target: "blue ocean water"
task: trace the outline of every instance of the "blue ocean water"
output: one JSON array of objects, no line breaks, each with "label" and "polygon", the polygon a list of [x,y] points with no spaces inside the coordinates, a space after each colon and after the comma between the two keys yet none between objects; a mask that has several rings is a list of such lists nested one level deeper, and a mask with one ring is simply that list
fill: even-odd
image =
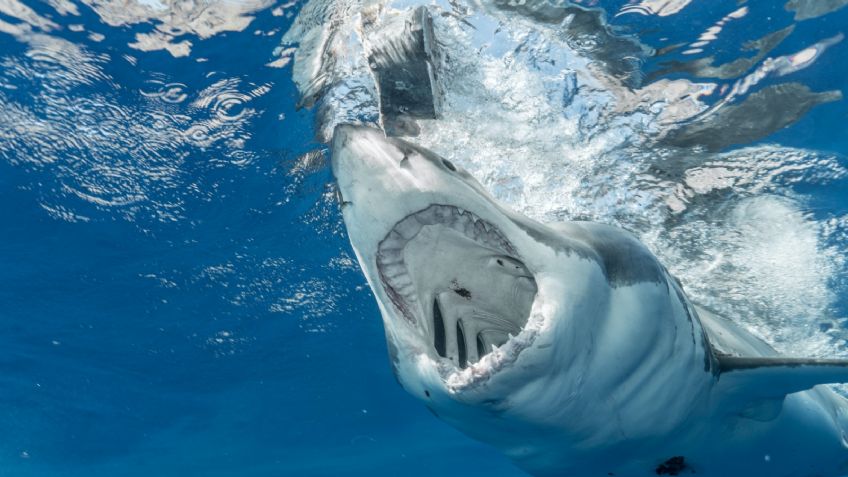
[{"label": "blue ocean water", "polygon": [[[303,3],[280,1],[205,2],[13,0],[0,3],[0,402],[0,476],[153,476],[524,475],[500,454],[440,422],[396,385],[388,364],[380,315],[350,248],[335,201],[325,146],[315,140],[316,110],[296,107],[301,98],[279,46]],[[844,99],[817,106],[791,125],[744,145],[771,143],[834,153],[843,166],[848,147],[848,108]],[[669,17],[623,15],[612,19],[650,43],[686,41],[738,6],[736,2],[697,2]],[[714,52],[720,64],[738,58],[740,43],[774,31],[792,19],[781,2],[752,2],[739,36],[724,35]],[[811,66],[791,77],[815,91],[848,90],[848,41],[839,41]],[[799,182],[791,186],[809,197],[804,213],[835,224],[848,214],[848,191],[844,177],[827,183]],[[796,24],[794,32],[768,55],[786,55],[846,31],[848,9]],[[838,299],[829,307],[835,327],[846,327],[848,278],[843,267],[830,281]],[[848,256],[846,237],[834,232],[822,245]],[[625,2],[591,4],[617,12]],[[658,69],[661,59],[646,59],[643,70]],[[846,334],[835,336],[835,349],[844,350]]]},{"label": "blue ocean water", "polygon": [[275,4],[260,9],[244,32],[225,32],[194,43],[190,57],[174,57],[166,51],[141,51],[128,47],[138,33],[152,30],[156,20],[112,27],[85,4],[76,4],[79,15],[61,15],[47,3],[27,2],[34,13],[57,24],[42,37],[1,34],[0,141],[0,224],[0,322],[3,352],[0,356],[0,476],[125,475],[430,475],[474,468],[500,475],[516,475],[504,458],[446,427],[405,396],[390,374],[377,308],[352,260],[337,209],[328,194],[329,168],[298,172],[295,163],[300,154],[323,147],[313,141],[312,111],[294,109],[297,98],[289,70],[267,67],[292,17],[272,15]]}]

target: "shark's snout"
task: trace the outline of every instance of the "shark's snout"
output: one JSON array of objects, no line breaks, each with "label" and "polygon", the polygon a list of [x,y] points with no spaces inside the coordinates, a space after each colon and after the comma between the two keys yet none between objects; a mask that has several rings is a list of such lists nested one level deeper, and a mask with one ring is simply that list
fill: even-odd
[{"label": "shark's snout", "polygon": [[386,202],[398,200],[408,191],[420,188],[420,175],[403,167],[407,154],[396,141],[386,137],[382,131],[371,127],[345,124],[336,127],[332,143],[333,152],[331,164],[343,205],[357,205],[361,209],[369,209],[369,214],[383,218],[390,221],[398,218],[393,216],[391,208],[386,208]]},{"label": "shark's snout", "polygon": [[333,135],[332,146],[334,153],[332,159],[332,167],[335,174],[357,176],[368,172],[375,173],[384,173],[396,168],[404,156],[380,130],[365,126],[344,124],[336,127]]}]

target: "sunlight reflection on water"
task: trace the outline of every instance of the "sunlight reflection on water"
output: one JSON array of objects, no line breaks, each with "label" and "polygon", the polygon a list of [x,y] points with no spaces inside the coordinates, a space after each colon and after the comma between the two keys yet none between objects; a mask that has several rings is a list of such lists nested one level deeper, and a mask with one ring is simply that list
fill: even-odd
[{"label": "sunlight reflection on water", "polygon": [[[42,172],[41,194],[43,207],[55,217],[73,220],[89,220],[84,213],[75,212],[62,203],[69,195],[132,220],[140,214],[170,222],[184,217],[182,206],[185,195],[194,193],[184,163],[190,150],[201,149],[210,155],[209,167],[245,167],[255,160],[255,154],[243,147],[251,137],[250,123],[260,113],[251,104],[271,90],[271,83],[257,84],[210,70],[191,85],[170,80],[165,73],[145,72],[135,103],[123,100],[119,90],[136,86],[108,72],[116,69],[110,62],[137,62],[129,56],[113,58],[111,53],[92,52],[88,47],[48,33],[61,27],[18,2],[7,3],[3,13],[24,21],[14,24],[0,23],[24,48],[23,54],[3,55],[0,76],[0,103],[5,111],[0,117],[0,157],[12,164]],[[252,17],[245,14],[271,5],[268,1],[250,2],[219,2],[186,10],[187,3],[178,3],[173,8],[132,2],[91,2],[92,7],[108,25],[116,26],[151,21],[173,38],[191,33],[202,39],[224,31],[236,31],[246,29]],[[74,4],[64,4],[63,15],[79,15]],[[20,91],[40,92],[28,98],[20,98]]]}]

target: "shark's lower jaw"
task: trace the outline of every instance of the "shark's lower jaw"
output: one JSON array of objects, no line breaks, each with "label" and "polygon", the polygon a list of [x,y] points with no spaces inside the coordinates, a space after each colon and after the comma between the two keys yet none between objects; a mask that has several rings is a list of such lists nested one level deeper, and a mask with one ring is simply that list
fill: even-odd
[{"label": "shark's lower jaw", "polygon": [[488,368],[497,368],[497,360],[505,357],[499,350],[524,331],[537,290],[534,277],[519,258],[515,248],[498,228],[470,212],[454,206],[435,204],[401,219],[377,246],[376,265],[385,292],[398,314],[420,335],[429,356],[440,362],[443,376],[469,371],[479,375],[476,364],[485,362]]}]

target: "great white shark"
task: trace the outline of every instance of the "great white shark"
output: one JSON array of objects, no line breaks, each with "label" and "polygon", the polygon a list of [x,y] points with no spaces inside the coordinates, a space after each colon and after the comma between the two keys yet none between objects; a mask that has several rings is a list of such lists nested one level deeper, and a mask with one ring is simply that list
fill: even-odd
[{"label": "great white shark", "polygon": [[350,242],[381,310],[392,368],[400,384],[438,417],[476,439],[497,447],[528,473],[540,476],[634,476],[695,474],[705,476],[848,476],[848,401],[821,384],[848,382],[848,361],[780,357],[771,347],[732,322],[690,302],[681,284],[636,237],[619,228],[590,222],[539,223],[499,205],[467,171],[426,149],[366,126],[343,125],[336,127],[332,142],[332,166]]}]

